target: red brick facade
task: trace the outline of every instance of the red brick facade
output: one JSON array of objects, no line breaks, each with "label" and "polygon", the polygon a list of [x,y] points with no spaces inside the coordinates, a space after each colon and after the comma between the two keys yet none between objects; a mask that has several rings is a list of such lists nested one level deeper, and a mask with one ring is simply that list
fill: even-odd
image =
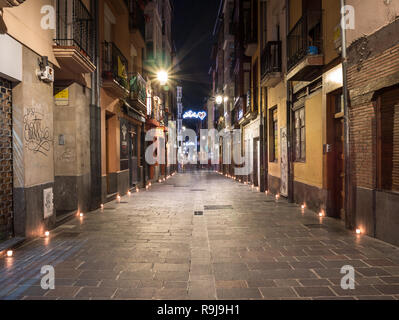
[{"label": "red brick facade", "polygon": [[11,83],[5,80],[0,78],[0,240],[8,237],[12,233],[13,199],[13,170],[12,157],[13,153],[12,146],[12,92]]},{"label": "red brick facade", "polygon": [[352,169],[351,171],[354,184],[358,186],[373,189],[376,183],[376,127],[375,106],[373,102],[375,91],[384,88],[384,83],[393,76],[398,73],[399,67],[399,44],[388,49],[377,55],[350,67],[348,71],[348,88],[351,96],[350,111],[350,123]]}]

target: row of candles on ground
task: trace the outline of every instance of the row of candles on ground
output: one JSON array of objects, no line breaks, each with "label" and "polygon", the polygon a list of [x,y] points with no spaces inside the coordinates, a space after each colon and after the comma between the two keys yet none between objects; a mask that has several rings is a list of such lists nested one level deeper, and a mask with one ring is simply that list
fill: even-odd
[{"label": "row of candles on ground", "polygon": [[[159,179],[158,182],[160,183],[164,182],[169,179],[173,177],[176,173],[171,173],[173,174],[169,175],[165,178]],[[76,215],[78,217],[81,219],[83,219],[84,215],[85,214],[79,211],[78,211]],[[12,250],[8,250],[6,253],[7,258],[8,257],[12,257],[13,256],[13,252]],[[49,231],[45,231],[44,233],[44,237],[48,239],[50,237],[50,233]],[[152,184],[150,181],[146,186],[146,190],[149,190],[152,185]],[[121,197],[119,194],[116,199],[117,199],[118,202],[121,202]],[[129,197],[133,194],[132,193],[130,189],[127,193],[127,194]],[[104,210],[104,204],[101,204],[100,208],[102,209],[100,210]],[[136,193],[140,192],[140,190],[137,186],[136,189]]]},{"label": "row of candles on ground", "polygon": [[[231,175],[222,173],[223,172],[217,172],[221,175],[231,179],[239,182],[240,183],[244,183],[244,185],[248,185],[249,183],[240,179],[237,178]],[[318,214],[319,217],[321,218],[325,217],[325,213],[324,210],[321,210]],[[255,186],[253,183],[251,186],[252,190],[260,191],[260,188]],[[303,214],[306,208],[306,203],[305,203],[301,205],[302,212]],[[363,233],[361,229],[359,228],[356,229],[356,234],[360,235],[361,234]],[[278,202],[280,198],[280,196],[281,195],[277,194],[275,196],[276,201]],[[269,194],[269,192],[267,189],[265,192],[266,196],[270,195]]]}]

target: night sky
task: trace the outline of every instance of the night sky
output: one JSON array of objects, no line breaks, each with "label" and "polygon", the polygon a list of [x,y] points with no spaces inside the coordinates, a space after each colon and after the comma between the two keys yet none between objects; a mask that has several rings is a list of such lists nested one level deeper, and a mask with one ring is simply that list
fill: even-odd
[{"label": "night sky", "polygon": [[184,110],[204,110],[204,98],[209,95],[211,87],[211,79],[208,72],[212,62],[210,58],[212,46],[214,42],[213,31],[220,3],[220,0],[172,0],[174,8],[174,15],[173,36],[177,50],[181,71],[177,74],[177,78],[182,81],[183,93],[183,102]]}]

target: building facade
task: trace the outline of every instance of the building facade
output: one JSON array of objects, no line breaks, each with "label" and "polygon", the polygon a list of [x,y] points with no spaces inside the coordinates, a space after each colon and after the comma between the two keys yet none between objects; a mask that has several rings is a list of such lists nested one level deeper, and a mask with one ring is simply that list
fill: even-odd
[{"label": "building facade", "polygon": [[[318,213],[341,220],[350,229],[361,229],[364,233],[395,244],[399,241],[395,231],[398,227],[397,204],[397,111],[398,102],[397,56],[398,2],[381,3],[353,1],[345,1],[341,11],[341,1],[309,0],[265,1],[235,0],[232,15],[226,15],[225,10],[232,2],[222,0],[214,33],[215,43],[212,54],[214,61],[211,71],[213,86],[211,102],[219,95],[228,96],[229,74],[233,75],[235,85],[230,116],[227,107],[209,104],[207,113],[215,115],[214,123],[217,130],[242,129],[242,154],[249,153],[246,160],[252,167],[251,175],[236,177],[273,194],[285,197]],[[233,30],[234,54],[226,56],[227,40],[226,27]],[[223,173],[234,174],[229,167],[223,166]],[[226,119],[231,116],[231,127]],[[343,48],[344,31],[346,40]],[[343,56],[347,51],[347,59]]]},{"label": "building facade", "polygon": [[[29,238],[36,237],[78,213],[97,209],[104,203],[127,193],[130,189],[144,187],[150,178],[150,169],[145,162],[145,137],[149,122],[154,122],[164,130],[169,119],[169,112],[174,113],[177,105],[173,100],[174,87],[161,87],[156,81],[156,70],[148,68],[148,61],[156,57],[160,63],[158,67],[171,71],[174,52],[171,38],[172,8],[169,1],[107,0],[96,1],[84,0],[41,0],[37,1],[1,1],[0,32],[0,96],[1,100],[0,173],[1,181],[0,240],[15,236]],[[156,50],[151,53],[148,36],[154,28],[151,24],[151,7],[155,2],[158,15]],[[158,171],[164,175],[168,172],[165,167]]]},{"label": "building facade", "polygon": [[399,194],[399,174],[399,148],[398,144],[399,134],[399,44],[399,19],[399,5],[398,1],[384,2],[363,2],[354,0],[345,2],[354,8],[350,13],[353,19],[347,23],[354,23],[354,29],[350,28],[346,29],[348,57],[347,83],[349,95],[349,129],[350,185],[349,206],[351,213],[349,220],[349,224],[354,227],[361,228],[364,233],[395,245],[399,245],[399,237],[397,233],[399,226]]}]

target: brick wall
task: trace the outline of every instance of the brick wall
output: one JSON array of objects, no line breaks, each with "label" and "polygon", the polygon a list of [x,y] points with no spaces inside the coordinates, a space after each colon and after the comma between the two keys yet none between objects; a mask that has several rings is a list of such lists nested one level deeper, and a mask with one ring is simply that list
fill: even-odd
[{"label": "brick wall", "polygon": [[12,231],[12,218],[13,213],[12,209],[13,199],[13,182],[12,149],[12,96],[11,83],[1,78],[0,79],[0,240],[4,239],[10,236]]},{"label": "brick wall", "polygon": [[[348,87],[350,94],[350,119],[351,149],[351,172],[354,184],[360,187],[373,189],[375,187],[376,155],[375,143],[376,141],[376,123],[374,106],[373,101],[375,91],[393,84],[398,74],[399,66],[399,44],[394,46],[377,54],[370,50],[370,57],[366,60],[361,60],[355,59],[358,63],[350,65],[348,71]],[[356,55],[357,51],[353,50],[351,55]]]}]

